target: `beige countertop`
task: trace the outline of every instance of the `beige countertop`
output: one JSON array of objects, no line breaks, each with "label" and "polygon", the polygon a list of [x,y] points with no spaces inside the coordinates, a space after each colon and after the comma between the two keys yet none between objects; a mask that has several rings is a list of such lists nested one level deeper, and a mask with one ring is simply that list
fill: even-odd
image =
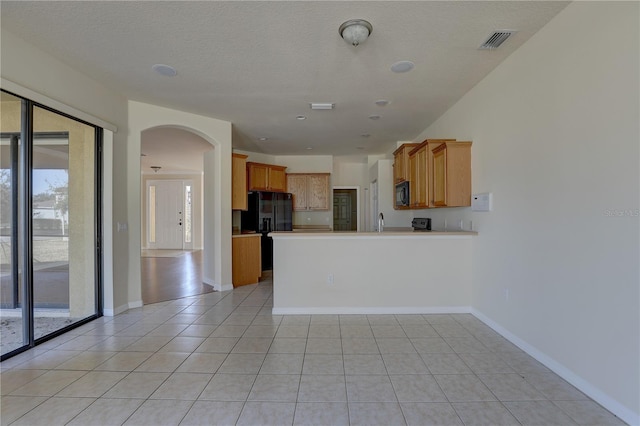
[{"label": "beige countertop", "polygon": [[232,234],[232,238],[237,238],[256,237],[260,237],[261,235],[261,234],[253,232],[251,233],[242,233]]},{"label": "beige countertop", "polygon": [[431,238],[436,237],[440,238],[455,237],[469,237],[478,235],[477,231],[451,230],[414,231],[412,228],[393,228],[389,227],[381,232],[360,232],[338,231],[322,231],[312,230],[308,231],[302,230],[296,230],[293,232],[273,232],[268,235],[275,238],[356,238]]}]

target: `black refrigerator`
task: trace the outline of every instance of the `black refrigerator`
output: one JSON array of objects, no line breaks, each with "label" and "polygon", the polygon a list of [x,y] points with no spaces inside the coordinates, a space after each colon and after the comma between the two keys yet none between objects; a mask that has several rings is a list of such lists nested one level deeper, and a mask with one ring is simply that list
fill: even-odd
[{"label": "black refrigerator", "polygon": [[244,231],[255,231],[261,233],[262,270],[270,270],[273,266],[273,243],[272,238],[267,236],[268,233],[274,231],[292,231],[292,212],[293,206],[291,193],[267,192],[257,191],[248,193],[248,207],[247,211],[242,211],[241,216],[241,229]]}]

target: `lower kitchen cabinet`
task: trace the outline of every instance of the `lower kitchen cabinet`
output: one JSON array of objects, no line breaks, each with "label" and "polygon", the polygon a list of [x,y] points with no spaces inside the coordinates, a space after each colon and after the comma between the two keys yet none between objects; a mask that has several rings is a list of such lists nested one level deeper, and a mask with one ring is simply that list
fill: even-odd
[{"label": "lower kitchen cabinet", "polygon": [[232,281],[234,287],[250,284],[258,283],[262,273],[261,254],[261,234],[241,234],[232,236]]}]

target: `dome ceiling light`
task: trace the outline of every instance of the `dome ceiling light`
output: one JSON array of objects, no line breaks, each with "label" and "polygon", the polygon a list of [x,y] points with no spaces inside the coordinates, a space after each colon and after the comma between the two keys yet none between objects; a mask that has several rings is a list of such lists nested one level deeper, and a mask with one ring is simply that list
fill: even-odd
[{"label": "dome ceiling light", "polygon": [[367,39],[372,32],[372,25],[368,21],[360,19],[356,19],[352,20],[349,20],[340,25],[339,29],[339,33],[346,42],[356,47]]}]

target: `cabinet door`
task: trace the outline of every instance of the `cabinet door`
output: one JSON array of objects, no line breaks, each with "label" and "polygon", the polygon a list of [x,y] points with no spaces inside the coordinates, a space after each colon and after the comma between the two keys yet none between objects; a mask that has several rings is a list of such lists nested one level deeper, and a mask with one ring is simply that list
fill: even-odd
[{"label": "cabinet door", "polygon": [[416,169],[417,167],[416,176],[417,184],[416,193],[416,197],[414,201],[414,205],[419,208],[425,208],[429,206],[428,202],[429,190],[428,160],[428,151],[427,147],[424,147],[415,154],[416,160]]},{"label": "cabinet door", "polygon": [[267,165],[255,164],[249,164],[248,169],[249,191],[269,191],[269,168]]},{"label": "cabinet door", "polygon": [[443,147],[438,149],[433,152],[433,206],[447,206],[447,169],[446,171],[447,163],[447,153],[446,146]]},{"label": "cabinet door", "polygon": [[399,153],[395,155],[394,160],[393,170],[394,178],[394,182],[397,183],[401,182],[405,180],[405,170],[404,157],[403,152],[399,152]]},{"label": "cabinet door", "polygon": [[301,211],[306,210],[307,206],[307,180],[305,175],[287,175],[287,192],[293,193],[293,211]]},{"label": "cabinet door", "polygon": [[276,192],[285,192],[286,188],[286,178],[285,169],[272,167],[269,170],[269,190]]},{"label": "cabinet door", "polygon": [[329,177],[326,175],[307,175],[307,206],[308,210],[329,210]]},{"label": "cabinet door", "polygon": [[232,210],[247,210],[248,206],[247,195],[247,181],[246,160],[247,156],[238,154],[233,154],[232,159]]},{"label": "cabinet door", "polygon": [[417,206],[418,197],[418,193],[420,184],[418,176],[418,155],[414,154],[409,157],[410,180],[410,205],[413,209],[413,207]]}]

